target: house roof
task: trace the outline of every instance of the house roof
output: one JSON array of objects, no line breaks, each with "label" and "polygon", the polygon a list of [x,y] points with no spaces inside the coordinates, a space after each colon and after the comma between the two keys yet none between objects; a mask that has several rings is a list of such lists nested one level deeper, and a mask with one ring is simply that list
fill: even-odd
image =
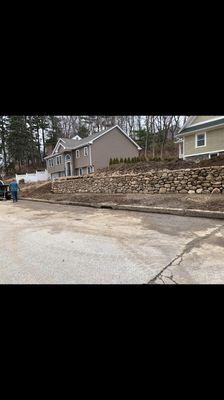
[{"label": "house roof", "polygon": [[50,155],[44,158],[46,159],[52,157],[52,156],[60,141],[63,143],[61,143],[64,148],[62,152],[66,152],[64,151],[69,150],[77,149],[86,145],[90,144],[97,139],[115,128],[117,128],[141,151],[141,147],[132,139],[117,125],[113,126],[113,127],[106,130],[95,133],[87,137],[80,140],[69,139],[65,138],[61,138],[56,145],[51,155]]},{"label": "house roof", "polygon": [[208,120],[207,122],[203,122],[195,124],[196,125],[191,125],[194,120],[195,120],[197,116],[193,116],[195,117],[189,117],[185,124],[183,126],[180,130],[177,135],[177,137],[181,137],[181,136],[191,132],[196,131],[203,129],[210,128],[224,124],[224,116],[215,118],[216,119]]},{"label": "house roof", "polygon": [[94,134],[88,136],[80,140],[69,139],[63,138],[63,140],[65,143],[65,148],[67,149],[71,149],[84,146],[86,144],[87,144],[94,139],[98,138],[102,133],[106,133],[106,131],[101,131]]}]

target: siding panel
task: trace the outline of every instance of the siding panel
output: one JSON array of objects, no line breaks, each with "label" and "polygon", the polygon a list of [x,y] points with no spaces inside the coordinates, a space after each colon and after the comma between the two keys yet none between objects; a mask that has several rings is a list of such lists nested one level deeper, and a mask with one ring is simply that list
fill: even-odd
[{"label": "siding panel", "polygon": [[185,137],[185,156],[192,154],[198,154],[200,153],[213,151],[224,150],[224,128],[219,128],[221,129],[218,129],[207,131],[207,142],[205,147],[197,148],[195,146],[195,134],[190,135]]},{"label": "siding panel", "polygon": [[110,165],[109,164],[110,158],[126,158],[130,157],[130,158],[138,156],[139,152],[136,146],[121,133],[119,129],[115,128],[114,130],[94,141],[92,147],[92,158],[95,169],[104,168]]},{"label": "siding panel", "polygon": [[195,125],[193,124],[198,123],[210,120],[211,119],[217,118],[220,116],[197,116],[197,118],[193,121],[192,125]]}]

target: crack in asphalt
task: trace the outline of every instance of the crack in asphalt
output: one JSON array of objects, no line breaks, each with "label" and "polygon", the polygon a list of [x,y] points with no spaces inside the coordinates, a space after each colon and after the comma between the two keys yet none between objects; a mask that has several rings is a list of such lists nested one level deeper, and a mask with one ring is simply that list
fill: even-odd
[{"label": "crack in asphalt", "polygon": [[[167,279],[171,280],[174,284],[178,284],[178,282],[176,282],[173,278],[173,274],[169,275],[171,276],[161,275],[162,276]],[[162,283],[167,284],[165,282]]]},{"label": "crack in asphalt", "polygon": [[155,284],[156,280],[159,279],[165,284],[165,283],[162,278],[161,280],[162,275],[165,278],[171,279],[174,283],[179,284],[173,280],[173,275],[169,276],[164,276],[163,273],[166,269],[170,267],[176,260],[180,259],[180,260],[177,265],[177,266],[181,266],[180,265],[183,260],[183,256],[188,253],[195,247],[199,247],[203,241],[209,238],[214,234],[215,234],[221,230],[224,226],[224,225],[220,225],[215,229],[211,232],[202,237],[198,237],[193,239],[185,245],[185,246],[182,252],[174,258],[164,267],[161,270],[156,276],[150,279],[147,283],[148,284]]}]

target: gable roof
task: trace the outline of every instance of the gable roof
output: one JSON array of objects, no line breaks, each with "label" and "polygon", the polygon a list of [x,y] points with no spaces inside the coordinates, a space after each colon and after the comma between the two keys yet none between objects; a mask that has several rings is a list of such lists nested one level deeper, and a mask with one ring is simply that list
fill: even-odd
[{"label": "gable roof", "polygon": [[[132,139],[117,125],[114,126],[106,130],[95,133],[87,137],[80,140],[69,139],[65,138],[60,138],[57,143],[51,155],[50,155],[44,158],[46,159],[52,157],[56,152],[60,144],[64,147],[63,152],[67,150],[71,150],[80,148],[86,145],[91,144],[96,140],[112,130],[116,128],[120,130],[122,134],[123,134],[139,149],[137,150],[141,150],[141,147]],[[63,143],[60,142],[62,141]]]},{"label": "gable roof", "polygon": [[224,123],[224,116],[220,116],[210,120],[197,123],[198,124],[193,124],[193,123],[197,117],[198,116],[192,116],[188,118],[188,119],[181,129],[180,130],[177,135],[177,137],[181,136],[190,132],[196,131],[207,128],[211,128],[216,126],[223,125]]},{"label": "gable roof", "polygon": [[180,130],[179,129],[178,136],[184,129],[185,131],[185,127],[186,129],[190,124],[191,123],[195,120],[197,116],[189,116],[189,117],[184,124]]}]

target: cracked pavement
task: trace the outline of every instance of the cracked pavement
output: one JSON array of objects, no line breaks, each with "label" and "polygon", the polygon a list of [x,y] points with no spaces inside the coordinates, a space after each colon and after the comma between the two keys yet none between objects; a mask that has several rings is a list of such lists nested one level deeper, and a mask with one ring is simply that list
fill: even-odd
[{"label": "cracked pavement", "polygon": [[111,284],[195,284],[224,283],[224,221],[202,218],[194,218],[169,215],[122,211],[96,209],[25,201],[20,201],[16,204],[2,201],[0,207],[0,283],[38,283]]}]

